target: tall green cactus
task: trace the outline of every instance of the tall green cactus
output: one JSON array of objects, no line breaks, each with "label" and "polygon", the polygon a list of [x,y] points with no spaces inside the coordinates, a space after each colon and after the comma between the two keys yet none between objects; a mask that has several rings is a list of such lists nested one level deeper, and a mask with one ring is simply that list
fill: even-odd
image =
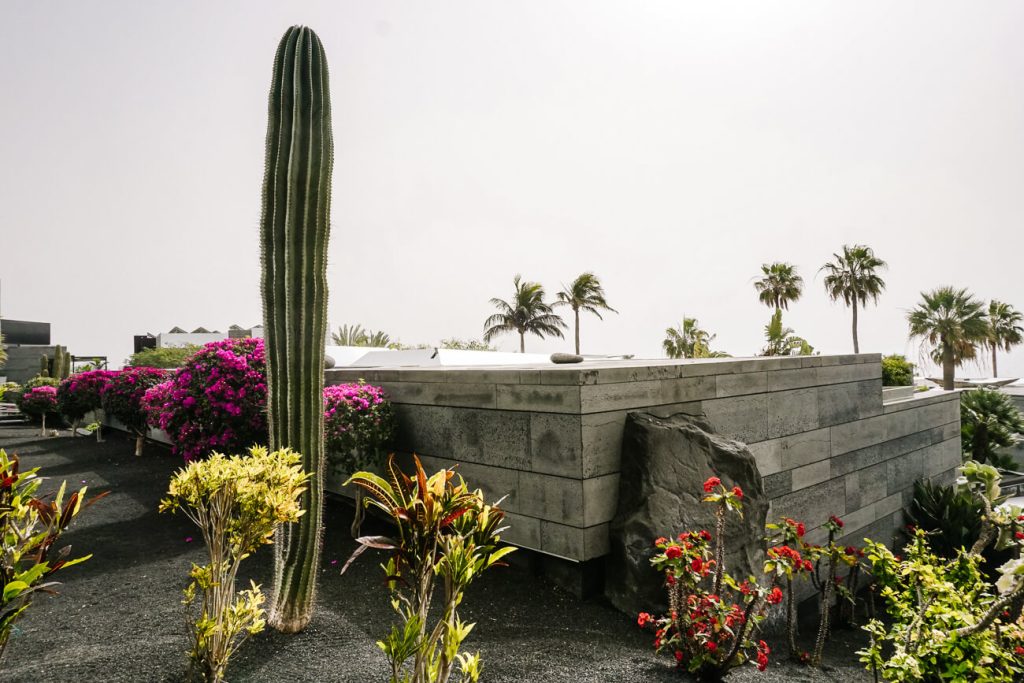
[{"label": "tall green cactus", "polygon": [[327,293],[326,268],[333,155],[327,64],[320,39],[307,27],[294,26],[285,33],[276,53],[270,95],[261,227],[262,276],[268,382],[268,415],[271,451],[289,447],[301,453],[304,470],[313,474],[301,501],[305,515],[279,533],[275,546],[275,593],[269,615],[270,624],[282,632],[297,632],[307,625],[312,615],[320,561],[324,471],[322,402]]},{"label": "tall green cactus", "polygon": [[39,375],[43,377],[50,377],[50,360],[46,354],[42,354],[40,358],[40,370]]},{"label": "tall green cactus", "polygon": [[57,345],[55,348],[55,353],[52,365],[51,376],[61,380],[66,379],[70,374],[70,357],[65,346]]}]

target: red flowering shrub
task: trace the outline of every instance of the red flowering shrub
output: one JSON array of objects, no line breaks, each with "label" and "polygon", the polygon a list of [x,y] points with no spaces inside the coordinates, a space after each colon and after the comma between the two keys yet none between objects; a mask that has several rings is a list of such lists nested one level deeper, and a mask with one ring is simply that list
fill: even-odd
[{"label": "red flowering shrub", "polygon": [[148,392],[145,398],[149,424],[166,431],[173,443],[173,451],[188,460],[205,456],[212,451],[241,452],[253,445],[266,443],[268,439],[266,415],[266,371],[263,340],[256,338],[239,338],[207,343],[194,354],[164,383]]},{"label": "red flowering shrub", "polygon": [[753,639],[770,603],[777,603],[782,597],[777,586],[762,587],[748,580],[740,584],[726,572],[723,562],[725,517],[730,510],[742,514],[742,489],[727,489],[716,476],[704,483],[704,502],[716,505],[716,532],[714,536],[706,530],[683,532],[674,541],[661,536],[655,543],[660,552],[651,559],[652,565],[664,574],[670,612],[660,618],[641,612],[637,623],[641,628],[652,627],[655,631],[654,647],[657,652],[667,651],[673,654],[678,667],[702,679],[716,679],[748,661],[754,661],[761,671],[767,666],[769,649],[763,641],[755,643]]},{"label": "red flowering shrub", "polygon": [[[805,525],[790,518],[783,518],[780,523],[767,525],[768,530],[776,533],[771,541],[777,545],[768,549],[768,559],[765,565],[765,573],[777,577],[785,586],[788,642],[791,658],[801,662],[820,666],[823,647],[828,636],[835,602],[838,596],[839,616],[851,621],[860,572],[860,558],[864,557],[864,552],[852,546],[841,546],[834,541],[845,523],[833,514],[824,525],[829,535],[827,544],[823,546],[808,544],[804,539]],[[809,576],[819,595],[819,627],[813,653],[801,652],[796,647],[797,628],[794,583],[800,576]],[[838,577],[838,569],[845,564],[849,569],[845,578]]]},{"label": "red flowering shrub", "polygon": [[117,373],[113,371],[99,369],[77,373],[63,380],[57,388],[56,396],[58,413],[72,422],[73,436],[78,423],[87,413],[101,408],[101,395],[104,388]]}]

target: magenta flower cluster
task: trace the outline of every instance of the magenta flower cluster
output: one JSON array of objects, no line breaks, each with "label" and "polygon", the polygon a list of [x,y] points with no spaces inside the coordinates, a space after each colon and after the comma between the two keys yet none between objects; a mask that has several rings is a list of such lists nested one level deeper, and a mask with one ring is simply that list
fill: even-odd
[{"label": "magenta flower cluster", "polygon": [[113,373],[107,384],[101,391],[101,404],[107,414],[115,418],[137,434],[145,433],[147,425],[147,413],[144,403],[144,396],[149,389],[164,381],[167,372],[161,369],[145,367],[125,367],[123,370]]},{"label": "magenta flower cluster", "polygon": [[51,386],[38,386],[25,391],[22,395],[17,405],[21,411],[28,415],[37,417],[55,411],[57,403],[56,398],[56,388]]},{"label": "magenta flower cluster", "polygon": [[63,380],[56,389],[57,410],[63,416],[73,421],[79,420],[89,412],[100,408],[102,391],[118,372],[101,369],[77,373]]},{"label": "magenta flower cluster", "polygon": [[267,442],[266,399],[266,371],[263,340],[256,338],[222,340],[206,344],[165,382],[149,390],[145,399],[149,424],[166,431],[173,443],[174,452],[188,460],[203,457],[212,451],[237,452],[254,444]]},{"label": "magenta flower cluster", "polygon": [[324,387],[324,421],[325,445],[329,460],[344,473],[352,473],[380,462],[394,436],[395,424],[393,408],[380,387],[361,382],[356,384],[343,384]]}]

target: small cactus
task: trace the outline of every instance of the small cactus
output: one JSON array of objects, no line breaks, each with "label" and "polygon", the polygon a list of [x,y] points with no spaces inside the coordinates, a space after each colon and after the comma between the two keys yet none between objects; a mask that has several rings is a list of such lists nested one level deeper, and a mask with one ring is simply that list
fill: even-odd
[{"label": "small cactus", "polygon": [[50,362],[49,358],[47,354],[42,354],[40,358],[40,370],[39,375],[42,377],[50,377]]}]

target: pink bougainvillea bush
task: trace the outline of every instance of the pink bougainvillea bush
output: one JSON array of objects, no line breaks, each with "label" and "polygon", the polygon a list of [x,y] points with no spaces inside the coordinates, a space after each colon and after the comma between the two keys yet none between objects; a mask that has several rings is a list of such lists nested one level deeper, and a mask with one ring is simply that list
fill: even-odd
[{"label": "pink bougainvillea bush", "polygon": [[47,414],[56,412],[56,388],[51,386],[37,386],[26,390],[16,404],[22,412],[33,417],[38,417],[42,419],[42,433],[45,434]]},{"label": "pink bougainvillea bush", "polygon": [[394,435],[395,423],[393,408],[381,387],[360,383],[328,386],[324,388],[324,417],[325,445],[330,461],[346,474],[368,468],[383,461],[383,456]]},{"label": "pink bougainvillea bush", "polygon": [[63,380],[56,390],[57,411],[75,426],[89,412],[101,408],[101,397],[102,391],[117,372],[105,370],[93,370],[75,374]]},{"label": "pink bougainvillea bush", "polygon": [[206,344],[198,351],[164,383],[150,390],[145,398],[149,424],[166,431],[173,443],[174,452],[189,460],[204,457],[212,451],[239,452],[255,444],[266,444],[268,436],[266,414],[266,371],[263,340],[256,338],[222,340]]},{"label": "pink bougainvillea bush", "polygon": [[140,455],[147,429],[147,413],[143,401],[146,391],[160,383],[165,379],[166,374],[164,370],[144,367],[127,367],[115,373],[101,392],[102,407],[108,415],[117,419],[137,436],[135,455]]}]

